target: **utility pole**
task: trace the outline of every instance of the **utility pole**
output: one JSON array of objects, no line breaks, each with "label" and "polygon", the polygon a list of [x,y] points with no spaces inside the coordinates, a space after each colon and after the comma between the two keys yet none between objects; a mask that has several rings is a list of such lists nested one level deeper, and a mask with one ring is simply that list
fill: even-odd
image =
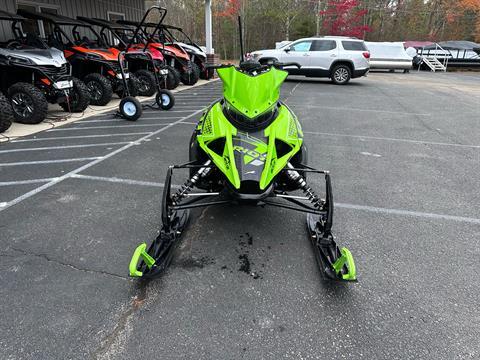
[{"label": "utility pole", "polygon": [[212,40],[212,15],[211,4],[211,0],[206,0],[205,3],[205,24],[206,42],[206,46],[207,54],[212,54],[213,47]]}]

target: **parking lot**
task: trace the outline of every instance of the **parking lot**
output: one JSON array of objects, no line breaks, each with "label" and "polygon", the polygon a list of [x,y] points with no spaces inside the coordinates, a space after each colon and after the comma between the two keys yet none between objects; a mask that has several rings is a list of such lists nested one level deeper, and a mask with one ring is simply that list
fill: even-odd
[{"label": "parking lot", "polygon": [[[311,166],[332,171],[335,204],[334,232],[340,244],[348,247],[355,257],[359,280],[356,284],[322,283],[305,227],[305,216],[284,209],[223,206],[194,212],[170,270],[161,279],[145,283],[128,278],[128,264],[133,250],[140,242],[153,240],[159,230],[162,187],[168,165],[188,161],[188,141],[203,108],[222,94],[219,80],[176,94],[176,108],[167,112],[146,109],[143,118],[132,124],[108,114],[96,116],[0,145],[0,358],[4,359],[129,359],[133,357],[164,359],[478,359],[480,355],[480,283],[476,277],[480,253],[480,122],[480,73],[417,73],[408,74],[375,73],[344,86],[335,86],[324,80],[293,78],[285,83],[281,96],[302,121]],[[249,259],[250,271],[241,271],[244,258]],[[173,180],[179,185],[185,180],[180,176]],[[311,183],[320,189],[321,180]]]}]

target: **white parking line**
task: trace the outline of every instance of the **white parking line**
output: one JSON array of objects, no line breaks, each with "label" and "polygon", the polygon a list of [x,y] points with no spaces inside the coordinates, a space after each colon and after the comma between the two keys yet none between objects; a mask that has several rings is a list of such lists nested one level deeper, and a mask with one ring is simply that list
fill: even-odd
[{"label": "white parking line", "polygon": [[373,140],[386,141],[402,142],[422,144],[457,147],[474,148],[480,148],[480,145],[472,145],[449,143],[435,142],[419,140],[404,139],[383,137],[378,137],[357,135],[353,135],[332,133],[314,132],[308,131],[304,131],[304,133],[315,135],[324,136],[344,137]]},{"label": "white parking line", "polygon": [[143,181],[134,180],[128,179],[124,179],[113,177],[105,177],[93,176],[78,174],[74,174],[70,177],[72,178],[101,181],[105,182],[120,183],[132,185],[146,186],[155,187],[164,187],[164,184],[162,183]]},{"label": "white parking line", "polygon": [[17,152],[32,151],[56,150],[59,149],[82,148],[92,147],[107,146],[123,145],[128,144],[133,144],[137,142],[113,142],[115,143],[111,143],[89,144],[73,145],[57,146],[43,147],[31,148],[13,149],[0,151],[0,154]]},{"label": "white parking line", "polygon": [[[384,208],[344,203],[335,203],[336,208],[341,208],[364,211],[387,214],[390,215],[409,216],[439,220],[445,220],[470,223],[475,224],[480,224],[480,219],[467,217],[449,215],[430,213],[413,211],[398,209]],[[71,177],[89,180],[93,180],[109,182],[122,183],[132,185],[136,185],[158,187],[164,187],[164,183],[156,182],[152,182],[118,178],[114,177],[102,177],[77,174],[71,176]],[[180,188],[180,185],[172,185],[172,188]]]},{"label": "white parking line", "polygon": [[120,153],[130,148],[139,142],[149,139],[151,137],[155,136],[171,127],[200,113],[200,110],[199,110],[182,118],[177,121],[141,138],[137,139],[137,141],[126,145],[109,153],[101,158],[88,163],[61,176],[18,197],[10,201],[5,203],[1,203],[0,211],[3,211],[35,195],[63,181],[68,178],[102,162],[103,161]]},{"label": "white parking line", "polygon": [[10,143],[31,142],[39,141],[56,140],[80,139],[87,138],[107,137],[122,136],[127,136],[142,135],[149,134],[152,132],[136,132],[132,133],[124,133],[106,134],[86,135],[76,136],[54,137],[38,138],[26,139],[14,140]]},{"label": "white parking line", "polygon": [[121,128],[144,127],[166,126],[172,123],[159,123],[157,124],[149,124],[127,125],[119,125],[97,126],[93,126],[81,127],[79,126],[67,128],[55,128],[45,131],[48,132],[64,131],[83,130],[101,129],[105,129],[116,128],[114,129]]},{"label": "white parking line", "polygon": [[43,178],[41,179],[21,180],[17,181],[1,182],[0,181],[0,186],[11,186],[20,185],[31,184],[44,183],[49,182],[55,179],[56,178]]},{"label": "white parking line", "polygon": [[354,108],[338,107],[320,106],[316,105],[296,104],[288,103],[288,107],[300,107],[308,109],[311,108],[325,109],[329,110],[348,111],[353,112],[357,111],[362,112],[367,112],[380,113],[393,114],[405,116],[432,116],[428,113],[412,113],[401,111],[394,111],[380,110],[368,109]]},{"label": "white parking line", "polygon": [[343,203],[335,203],[335,207],[349,209],[366,211],[370,212],[381,213],[392,215],[410,216],[414,217],[427,218],[439,220],[446,220],[476,224],[480,224],[480,219],[476,218],[464,217],[458,216],[429,213],[413,211],[397,209],[383,208],[374,207]]},{"label": "white parking line", "polygon": [[[103,119],[105,120],[99,119],[95,119],[97,120],[81,120],[76,123],[77,124],[93,123],[112,122],[123,122],[124,124],[125,120],[123,119]],[[168,119],[176,119],[180,118],[180,116],[168,117],[161,116],[160,118],[163,120]],[[146,118],[142,117],[141,116],[140,120],[146,120]],[[153,118],[151,119],[155,119],[157,118]]]},{"label": "white parking line", "polygon": [[101,157],[88,157],[84,158],[78,158],[64,159],[48,160],[34,161],[18,162],[4,163],[0,163],[0,167],[14,166],[35,165],[45,164],[62,163],[73,162],[90,161],[94,160],[101,159]]}]

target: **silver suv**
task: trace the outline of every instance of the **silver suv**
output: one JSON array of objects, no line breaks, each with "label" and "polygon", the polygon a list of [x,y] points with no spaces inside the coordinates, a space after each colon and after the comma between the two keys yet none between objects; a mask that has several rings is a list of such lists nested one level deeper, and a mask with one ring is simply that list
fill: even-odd
[{"label": "silver suv", "polygon": [[367,75],[370,68],[370,54],[363,40],[347,37],[331,36],[298,39],[282,46],[278,49],[256,51],[251,54],[253,58],[261,63],[266,63],[275,61],[284,62],[296,62],[301,65],[301,69],[293,68],[288,68],[288,72],[293,75],[303,75],[309,77],[325,77],[329,78],[336,84],[345,84],[349,82],[351,78],[355,78]]}]

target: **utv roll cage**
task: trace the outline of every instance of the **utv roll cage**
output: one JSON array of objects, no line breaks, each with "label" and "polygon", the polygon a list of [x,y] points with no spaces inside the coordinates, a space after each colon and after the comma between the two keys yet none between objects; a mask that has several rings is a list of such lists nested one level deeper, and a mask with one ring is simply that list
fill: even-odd
[{"label": "utv roll cage", "polygon": [[112,44],[108,36],[107,31],[111,34],[113,38],[117,40],[123,49],[127,49],[130,38],[127,43],[127,40],[120,35],[123,33],[129,32],[133,33],[135,31],[127,26],[115,22],[97,18],[89,18],[81,16],[77,16],[77,19],[86,23],[100,27],[102,29],[98,32],[101,38],[107,45],[113,46],[116,44]]},{"label": "utv roll cage", "polygon": [[162,29],[168,36],[172,41],[180,41],[178,37],[175,36],[171,30],[173,30],[177,31],[183,35],[188,42],[184,41],[181,41],[189,45],[195,46],[201,50],[199,46],[184,32],[183,28],[171,25],[163,24]]},{"label": "utv roll cage", "polygon": [[[65,48],[62,36],[70,46],[80,45],[85,43],[86,39],[81,37],[78,28],[88,28],[97,38],[96,43],[99,47],[104,46],[108,46],[100,35],[91,25],[86,22],[78,20],[65,16],[57,14],[43,13],[20,9],[16,13],[26,18],[44,21],[53,25],[53,32],[47,40],[48,45],[55,47],[61,50]],[[67,26],[72,27],[72,31],[73,40],[60,26]]]}]

